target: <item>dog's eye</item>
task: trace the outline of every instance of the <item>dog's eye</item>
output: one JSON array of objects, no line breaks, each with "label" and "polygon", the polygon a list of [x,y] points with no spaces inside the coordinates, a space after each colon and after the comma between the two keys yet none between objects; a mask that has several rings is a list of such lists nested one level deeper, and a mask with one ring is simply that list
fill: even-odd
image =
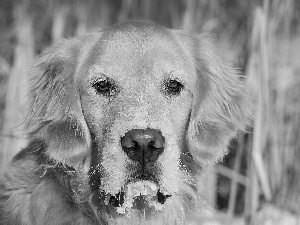
[{"label": "dog's eye", "polygon": [[164,86],[165,86],[165,91],[166,89],[167,94],[172,95],[176,95],[180,93],[183,88],[183,86],[179,81],[175,80],[170,80],[166,82]]},{"label": "dog's eye", "polygon": [[106,95],[111,95],[112,93],[113,86],[111,82],[110,82],[106,79],[102,79],[104,80],[99,80],[94,83],[93,86],[98,93]]}]

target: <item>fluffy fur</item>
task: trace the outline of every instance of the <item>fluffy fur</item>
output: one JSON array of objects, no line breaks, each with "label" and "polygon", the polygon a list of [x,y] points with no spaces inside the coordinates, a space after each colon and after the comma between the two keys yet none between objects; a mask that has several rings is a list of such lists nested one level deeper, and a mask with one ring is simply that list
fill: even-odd
[{"label": "fluffy fur", "polygon": [[[221,158],[226,153],[229,140],[239,131],[244,130],[249,121],[251,112],[250,108],[249,93],[237,71],[220,58],[209,36],[188,35],[180,31],[169,30],[151,23],[139,22],[126,22],[101,31],[88,34],[82,37],[64,40],[48,48],[38,59],[32,71],[32,81],[30,95],[30,111],[25,123],[31,141],[27,147],[14,157],[1,178],[0,185],[0,222],[7,225],[63,224],[201,224],[201,218],[206,208],[201,186],[205,181],[204,173],[207,167]],[[139,177],[140,166],[126,155],[122,149],[120,139],[131,129],[151,129],[159,131],[164,141],[164,151],[153,164],[145,165],[146,180],[150,178],[165,196],[169,195],[161,210],[152,207],[126,209],[125,214],[118,214],[117,208],[106,202],[107,196],[116,196],[130,184],[144,180]],[[98,93],[94,85],[96,81],[108,79],[113,87],[109,93]],[[170,80],[176,80],[183,85],[180,93],[172,94],[166,92],[166,83]]]}]

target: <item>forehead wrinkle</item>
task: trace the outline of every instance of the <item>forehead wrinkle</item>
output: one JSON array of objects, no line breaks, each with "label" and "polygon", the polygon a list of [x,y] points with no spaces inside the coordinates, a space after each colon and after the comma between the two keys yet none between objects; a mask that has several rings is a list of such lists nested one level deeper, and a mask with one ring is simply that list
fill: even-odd
[{"label": "forehead wrinkle", "polygon": [[169,73],[173,70],[183,70],[185,64],[184,58],[181,53],[177,46],[172,43],[169,43],[165,40],[157,40],[157,38],[153,38],[153,40],[149,40],[142,45],[138,45],[134,46],[136,44],[131,40],[127,43],[123,43],[121,47],[118,43],[110,43],[101,49],[106,48],[106,50],[100,52],[98,57],[97,64],[103,65],[107,71],[107,72],[112,71],[112,74],[107,74],[113,76],[116,72],[116,76],[121,75],[127,74],[132,76],[137,75],[137,80],[140,75],[149,75],[147,76],[155,75],[155,72],[153,75],[151,72],[155,66],[162,67],[163,72]]},{"label": "forehead wrinkle", "polygon": [[109,55],[109,53],[114,52],[130,53],[129,52],[136,54],[137,56],[142,54],[146,50],[149,45],[151,39],[153,42],[153,36],[157,36],[156,31],[158,29],[153,29],[155,26],[147,28],[145,27],[134,26],[130,24],[126,26],[117,26],[110,29],[106,30],[100,39],[99,44],[103,46],[102,50],[105,55]]},{"label": "forehead wrinkle", "polygon": [[162,27],[154,25],[148,26],[141,25],[140,27],[138,23],[136,24],[129,24],[121,26],[116,26],[111,29],[108,29],[103,32],[103,34],[98,42],[99,46],[101,46],[101,52],[108,56],[112,52],[124,53],[131,52],[136,53],[140,53],[140,55],[143,55],[149,51],[149,50],[158,46],[162,47],[166,46],[168,47],[164,49],[173,50],[175,46],[179,47],[177,42],[169,31]]}]

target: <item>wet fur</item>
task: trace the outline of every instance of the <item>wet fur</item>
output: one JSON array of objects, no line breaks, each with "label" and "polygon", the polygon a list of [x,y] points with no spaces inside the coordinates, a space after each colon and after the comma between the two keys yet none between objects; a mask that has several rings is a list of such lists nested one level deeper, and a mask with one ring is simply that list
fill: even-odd
[{"label": "wet fur", "polygon": [[[206,208],[201,186],[205,181],[204,173],[207,167],[221,158],[226,153],[228,143],[238,132],[244,130],[251,116],[251,107],[249,93],[237,71],[230,66],[219,56],[210,37],[205,35],[199,36],[189,35],[179,31],[169,30],[149,23],[139,22],[128,22],[103,31],[91,33],[82,37],[65,40],[55,44],[46,50],[38,59],[32,71],[32,82],[30,96],[30,110],[25,125],[30,138],[29,146],[16,155],[3,174],[0,181],[0,218],[1,224],[12,225],[22,224],[26,225],[41,224],[190,224],[199,224],[203,214]],[[104,143],[99,140],[107,140],[89,122],[92,112],[86,113],[87,108],[94,106],[89,105],[83,109],[83,100],[78,88],[79,84],[75,74],[86,74],[85,69],[97,55],[97,51],[101,50],[94,48],[104,35],[104,40],[110,40],[115,33],[135,35],[141,39],[146,35],[153,35],[160,40],[159,36],[169,39],[178,49],[196,80],[195,85],[192,89],[192,100],[190,109],[186,109],[186,120],[182,122],[180,134],[184,137],[180,139],[180,151],[178,179],[177,185],[178,191],[165,204],[164,210],[146,218],[136,213],[132,213],[128,218],[114,212],[113,208],[105,206],[98,190],[102,178],[101,169],[95,161],[102,153],[95,150],[103,148]],[[109,124],[113,117],[109,117],[103,124]],[[92,115],[96,117],[102,115]]]}]

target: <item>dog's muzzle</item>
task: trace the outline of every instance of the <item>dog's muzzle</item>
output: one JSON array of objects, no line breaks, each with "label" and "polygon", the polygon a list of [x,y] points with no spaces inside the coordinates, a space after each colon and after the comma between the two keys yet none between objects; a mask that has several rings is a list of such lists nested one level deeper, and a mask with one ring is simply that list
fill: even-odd
[{"label": "dog's muzzle", "polygon": [[121,145],[123,150],[132,162],[133,163],[137,163],[137,171],[133,171],[130,181],[124,186],[120,192],[115,195],[106,195],[106,203],[117,208],[117,212],[122,213],[133,208],[139,210],[143,210],[151,208],[157,210],[161,209],[167,198],[172,196],[161,190],[155,177],[152,173],[153,171],[149,172],[149,168],[151,168],[163,152],[165,141],[160,131],[153,129],[132,129],[126,133],[121,139]]}]

